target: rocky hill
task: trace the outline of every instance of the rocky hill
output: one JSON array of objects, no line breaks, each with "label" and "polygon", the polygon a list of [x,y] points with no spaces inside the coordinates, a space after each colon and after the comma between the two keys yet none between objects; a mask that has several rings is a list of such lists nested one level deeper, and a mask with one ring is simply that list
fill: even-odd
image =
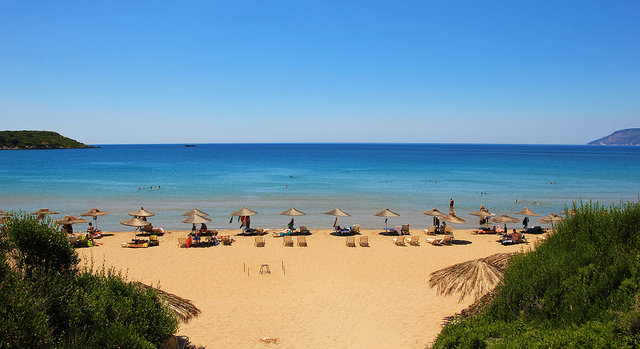
[{"label": "rocky hill", "polygon": [[608,136],[595,140],[586,144],[591,145],[622,145],[626,146],[629,145],[633,145],[637,146],[640,145],[640,128],[631,128],[617,131]]},{"label": "rocky hill", "polygon": [[62,149],[85,148],[93,148],[93,146],[87,145],[72,139],[62,136],[56,132],[48,131],[28,131],[0,131],[0,149],[4,150],[15,149]]}]

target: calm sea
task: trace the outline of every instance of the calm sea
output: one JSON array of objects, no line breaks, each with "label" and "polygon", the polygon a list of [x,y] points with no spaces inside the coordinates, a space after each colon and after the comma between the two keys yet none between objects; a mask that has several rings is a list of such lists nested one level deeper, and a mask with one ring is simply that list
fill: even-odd
[{"label": "calm sea", "polygon": [[[364,228],[384,227],[384,218],[374,217],[373,213],[389,207],[401,216],[389,219],[389,225],[410,224],[413,229],[430,226],[431,218],[420,213],[435,208],[447,212],[450,198],[455,200],[455,212],[468,222],[460,227],[477,227],[477,218],[469,215],[482,204],[494,213],[512,215],[526,206],[541,216],[560,212],[574,201],[595,201],[607,205],[624,201],[637,201],[640,193],[640,147],[418,144],[199,144],[195,147],[180,145],[104,145],[97,149],[0,151],[0,209],[32,211],[47,207],[62,214],[51,216],[56,220],[67,214],[78,215],[92,208],[108,211],[110,215],[99,217],[98,224],[104,230],[131,231],[118,223],[129,217],[127,213],[143,207],[157,215],[149,220],[157,227],[187,230],[191,226],[180,222],[182,213],[196,207],[208,213],[213,220],[209,227],[238,228],[238,222],[229,223],[230,213],[245,206],[258,212],[251,220],[254,227],[278,228],[286,224],[290,218],[278,214],[292,206],[306,213],[306,217],[296,217],[296,223],[313,227],[331,227],[335,218],[321,213],[338,207],[352,215],[338,218],[341,225],[361,224]],[[537,218],[532,218],[531,223],[538,225]]]}]

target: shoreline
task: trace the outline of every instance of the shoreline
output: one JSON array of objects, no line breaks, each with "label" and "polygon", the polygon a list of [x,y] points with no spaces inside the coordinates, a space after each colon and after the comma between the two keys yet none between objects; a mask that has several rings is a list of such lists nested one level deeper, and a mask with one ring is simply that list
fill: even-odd
[{"label": "shoreline", "polygon": [[[265,235],[265,247],[254,247],[254,236],[237,236],[238,229],[221,230],[219,235],[231,235],[236,241],[230,246],[221,245],[202,248],[179,248],[177,238],[186,237],[189,231],[176,231],[159,237],[160,245],[147,248],[122,248],[120,244],[133,238],[133,232],[116,232],[97,241],[103,245],[76,249],[84,262],[94,262],[94,269],[103,265],[123,271],[127,279],[157,286],[163,290],[191,300],[203,313],[188,324],[181,324],[178,334],[188,336],[192,343],[210,348],[223,347],[263,348],[265,344],[260,338],[278,338],[279,346],[321,348],[334,346],[383,348],[387,347],[422,348],[431,343],[440,330],[444,318],[462,310],[474,301],[468,297],[459,303],[457,296],[447,297],[439,296],[427,284],[430,273],[450,265],[502,252],[525,251],[535,246],[536,235],[529,235],[527,244],[504,246],[496,242],[498,235],[475,235],[466,229],[454,229],[455,244],[448,246],[433,246],[425,240],[430,237],[421,229],[412,230],[411,235],[420,237],[420,246],[395,246],[391,236],[380,235],[378,229],[361,229],[361,235],[369,236],[369,247],[346,247],[344,237],[331,235],[332,229],[310,229],[312,234],[306,236],[308,247],[300,247],[294,242],[294,247],[283,246],[282,238]],[[269,266],[270,274],[259,274],[264,264]]]}]

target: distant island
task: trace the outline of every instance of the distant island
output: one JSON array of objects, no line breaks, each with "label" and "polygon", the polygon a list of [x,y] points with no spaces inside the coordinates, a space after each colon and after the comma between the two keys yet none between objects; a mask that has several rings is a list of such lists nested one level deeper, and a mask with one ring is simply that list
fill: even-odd
[{"label": "distant island", "polygon": [[595,140],[586,144],[590,145],[607,145],[630,146],[636,146],[640,145],[640,128],[631,128],[617,131],[608,136]]},{"label": "distant island", "polygon": [[94,147],[63,136],[55,132],[49,131],[34,131],[24,130],[22,131],[0,131],[0,149],[5,150],[30,149],[66,149],[89,148],[94,148]]}]

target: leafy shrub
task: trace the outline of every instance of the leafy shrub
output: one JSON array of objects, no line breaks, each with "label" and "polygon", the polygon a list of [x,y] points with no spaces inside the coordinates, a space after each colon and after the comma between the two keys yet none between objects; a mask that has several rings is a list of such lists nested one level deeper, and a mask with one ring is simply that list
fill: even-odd
[{"label": "leafy shrub", "polygon": [[0,332],[0,348],[156,348],[166,339],[177,331],[177,320],[163,304],[153,290],[143,291],[134,284],[125,281],[123,276],[110,269],[92,273],[88,268],[78,269],[78,256],[69,243],[66,235],[56,231],[48,222],[42,223],[24,215],[20,218],[10,220],[6,228],[0,235]]},{"label": "leafy shrub", "polygon": [[[587,347],[599,348],[632,346],[637,342],[640,331],[640,313],[638,303],[640,291],[640,205],[636,202],[606,208],[590,202],[575,208],[578,212],[556,227],[557,232],[533,251],[512,257],[505,272],[503,282],[496,288],[494,300],[475,318],[463,318],[459,323],[447,326],[439,336],[434,346],[438,348],[459,347],[475,348],[484,346],[500,348]],[[496,333],[496,326],[504,329]]]}]

